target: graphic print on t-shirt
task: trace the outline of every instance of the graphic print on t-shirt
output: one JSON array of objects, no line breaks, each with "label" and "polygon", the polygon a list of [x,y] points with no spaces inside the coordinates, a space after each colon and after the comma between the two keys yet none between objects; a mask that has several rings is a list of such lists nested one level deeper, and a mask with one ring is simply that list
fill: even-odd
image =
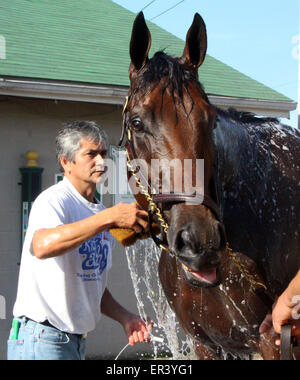
[{"label": "graphic print on t-shirt", "polygon": [[[80,277],[85,281],[92,281],[98,280],[101,275],[107,266],[108,256],[110,249],[109,241],[104,239],[102,234],[101,234],[83,243],[79,249],[79,253],[83,258],[82,266],[82,270],[86,272],[83,275],[77,274],[79,278]],[[87,271],[91,271],[88,274]]]}]

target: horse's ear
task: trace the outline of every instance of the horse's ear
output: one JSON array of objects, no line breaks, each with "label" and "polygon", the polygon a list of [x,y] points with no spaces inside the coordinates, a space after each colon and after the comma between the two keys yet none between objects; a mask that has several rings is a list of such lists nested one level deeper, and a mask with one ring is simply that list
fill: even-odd
[{"label": "horse's ear", "polygon": [[151,35],[149,30],[146,24],[143,12],[140,12],[136,18],[133,27],[130,45],[130,58],[131,56],[130,75],[135,70],[140,70],[145,64],[148,60],[148,56],[151,45]]},{"label": "horse's ear", "polygon": [[205,23],[201,16],[197,12],[194,17],[193,23],[188,32],[186,38],[186,43],[182,58],[181,59],[183,62],[191,66],[197,70],[202,64],[205,58],[207,49],[207,35]]}]

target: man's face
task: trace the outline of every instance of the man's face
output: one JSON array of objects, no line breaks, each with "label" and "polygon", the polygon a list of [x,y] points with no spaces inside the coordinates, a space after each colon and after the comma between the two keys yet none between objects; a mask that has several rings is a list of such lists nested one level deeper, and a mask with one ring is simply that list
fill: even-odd
[{"label": "man's face", "polygon": [[95,142],[90,141],[86,139],[82,139],[80,149],[76,153],[74,158],[74,162],[67,162],[67,169],[68,173],[74,180],[83,182],[96,184],[101,182],[101,177],[104,173],[106,171],[105,167],[104,160],[107,155],[107,148],[105,142],[99,145]]}]

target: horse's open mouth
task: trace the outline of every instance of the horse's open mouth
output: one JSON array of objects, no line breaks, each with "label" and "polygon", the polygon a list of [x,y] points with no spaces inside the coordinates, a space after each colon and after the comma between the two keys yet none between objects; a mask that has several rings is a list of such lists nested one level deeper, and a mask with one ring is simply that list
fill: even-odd
[{"label": "horse's open mouth", "polygon": [[218,285],[219,283],[219,271],[217,267],[212,268],[203,270],[204,271],[195,271],[183,264],[182,263],[183,272],[186,278],[187,282],[194,286],[201,287],[214,287]]}]

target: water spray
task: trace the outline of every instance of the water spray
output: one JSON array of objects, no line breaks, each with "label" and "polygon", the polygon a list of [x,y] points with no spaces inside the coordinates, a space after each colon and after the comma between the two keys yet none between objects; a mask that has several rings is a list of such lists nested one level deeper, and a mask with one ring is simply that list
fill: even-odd
[{"label": "water spray", "polygon": [[[158,337],[151,335],[151,340],[149,340],[155,342],[160,343],[164,343],[164,339],[162,337]],[[124,346],[124,347],[116,357],[114,360],[118,360],[118,359],[121,355],[127,348],[130,344],[129,343]]]}]

